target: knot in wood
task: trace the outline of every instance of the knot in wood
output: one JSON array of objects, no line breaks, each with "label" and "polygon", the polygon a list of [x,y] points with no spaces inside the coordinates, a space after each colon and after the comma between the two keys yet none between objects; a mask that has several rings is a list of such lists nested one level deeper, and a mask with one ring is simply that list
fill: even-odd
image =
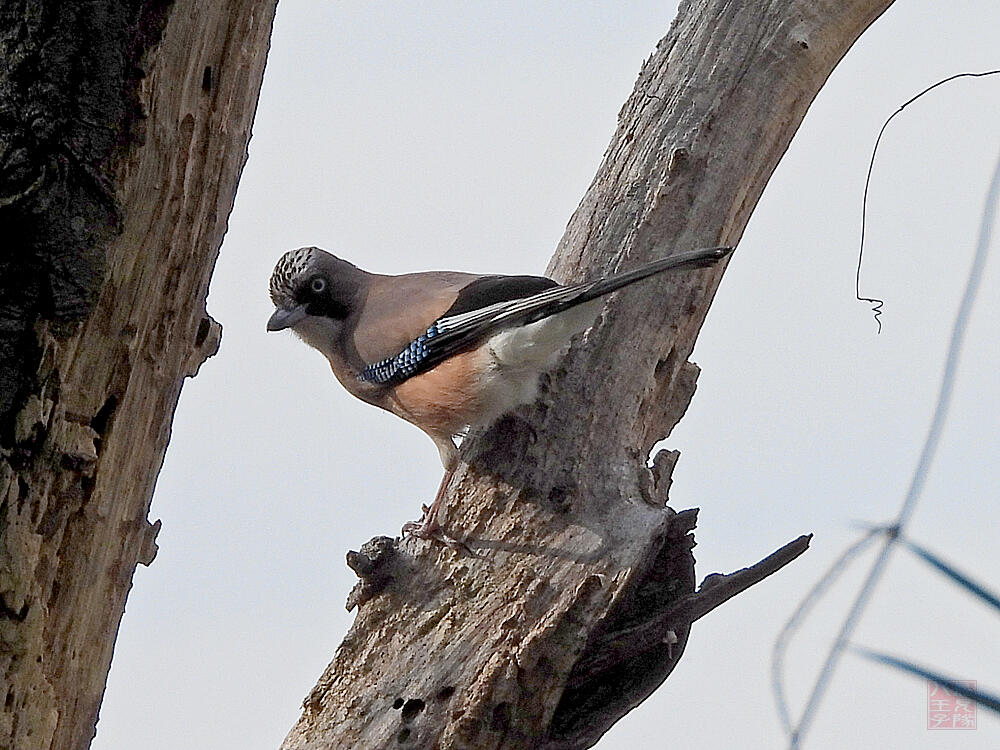
[{"label": "knot in wood", "polygon": [[375,577],[379,569],[389,562],[396,550],[395,541],[391,538],[384,536],[379,536],[371,539],[362,546],[360,551],[349,551],[346,556],[348,566],[362,579]]},{"label": "knot in wood", "polygon": [[373,538],[364,544],[359,551],[349,551],[346,556],[347,564],[361,579],[352,590],[347,599],[347,610],[351,610],[356,606],[361,606],[382,591],[392,578],[393,561],[395,560],[397,550],[395,540],[384,535]]},{"label": "knot in wood", "polygon": [[672,172],[676,172],[686,168],[690,160],[690,152],[688,148],[684,146],[676,146],[670,153],[668,164],[668,171]]}]

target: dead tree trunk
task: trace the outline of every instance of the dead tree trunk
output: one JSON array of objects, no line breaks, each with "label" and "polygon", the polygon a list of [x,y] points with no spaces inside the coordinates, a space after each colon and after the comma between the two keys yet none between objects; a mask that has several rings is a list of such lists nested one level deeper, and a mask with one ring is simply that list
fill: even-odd
[{"label": "dead tree trunk", "polygon": [[194,0],[44,1],[0,2],[0,320],[0,696],[0,747],[15,750],[81,750],[93,737],[117,630],[137,562],[152,562],[158,525],[147,522],[150,498],[164,454],[181,385],[218,346],[221,329],[205,312],[205,296],[243,165],[266,56],[275,0],[234,0],[205,4]]},{"label": "dead tree trunk", "polygon": [[[663,278],[610,300],[598,325],[572,350],[527,421],[506,420],[463,446],[463,465],[452,484],[444,524],[483,557],[472,558],[416,540],[375,539],[348,559],[362,579],[349,601],[360,606],[358,618],[305,703],[305,711],[283,744],[283,750],[330,748],[586,748],[666,679],[683,650],[691,621],[802,552],[809,541],[803,537],[748,571],[707,580],[696,594],[691,545],[694,511],[675,513],[664,507],[676,453],[659,452],[651,472],[645,464],[651,448],[680,420],[693,393],[698,370],[687,359],[721,276],[721,270]],[[667,252],[737,242],[760,195],[820,87],[858,36],[891,4],[891,0],[686,0],[669,32],[642,68],[599,172],[567,228],[549,271],[562,280],[582,279],[637,265]]]}]

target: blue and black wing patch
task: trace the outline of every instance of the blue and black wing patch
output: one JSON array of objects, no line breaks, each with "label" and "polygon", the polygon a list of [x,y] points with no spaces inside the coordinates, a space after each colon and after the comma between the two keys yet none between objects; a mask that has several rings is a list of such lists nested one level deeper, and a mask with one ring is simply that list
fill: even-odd
[{"label": "blue and black wing patch", "polygon": [[[358,377],[360,380],[381,385],[397,385],[412,376],[433,366],[428,363],[432,349],[431,343],[438,333],[436,321],[422,334],[415,339],[402,351],[396,355],[367,366]],[[442,361],[439,357],[437,362]]]},{"label": "blue and black wing patch", "polygon": [[610,293],[627,285],[667,270],[688,267],[707,267],[728,256],[733,248],[713,248],[676,254],[633,270],[604,279],[562,287],[550,278],[531,276],[493,276],[481,278],[462,289],[451,308],[398,354],[366,367],[358,377],[363,381],[389,386],[397,385],[414,376],[432,368],[450,356],[473,347],[500,330],[532,323]]},{"label": "blue and black wing patch", "polygon": [[509,276],[495,275],[480,278],[461,289],[452,305],[440,318],[398,354],[366,367],[359,377],[363,381],[384,385],[396,385],[421,372],[428,370],[448,357],[478,342],[483,337],[459,336],[453,335],[437,340],[440,333],[439,324],[453,316],[482,310],[496,304],[529,297],[538,292],[558,286],[557,282],[549,278],[536,276]]}]

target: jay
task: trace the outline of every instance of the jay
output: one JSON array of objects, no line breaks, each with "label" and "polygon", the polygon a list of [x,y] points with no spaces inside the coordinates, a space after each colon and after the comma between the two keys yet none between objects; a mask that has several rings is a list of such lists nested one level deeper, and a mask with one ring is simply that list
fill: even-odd
[{"label": "jay", "polygon": [[602,309],[604,296],[659,273],[711,266],[728,257],[733,248],[720,247],[679,253],[606,278],[566,286],[542,276],[479,275],[449,271],[386,275],[370,273],[317,247],[303,247],[283,254],[270,278],[270,297],[276,308],[266,325],[269,332],[289,329],[327,358],[337,379],[353,396],[407,420],[425,432],[436,444],[446,472],[435,498],[420,521],[405,524],[402,532],[462,547],[443,532],[437,520],[443,496],[458,462],[456,438],[536,399],[540,375],[553,367],[568,347],[572,337],[590,327]]}]

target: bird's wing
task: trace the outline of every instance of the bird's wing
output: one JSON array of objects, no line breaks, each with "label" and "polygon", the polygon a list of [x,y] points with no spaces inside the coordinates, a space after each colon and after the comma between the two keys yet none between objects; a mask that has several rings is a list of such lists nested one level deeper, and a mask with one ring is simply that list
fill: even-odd
[{"label": "bird's wing", "polygon": [[[382,356],[371,356],[375,349],[369,345],[366,352],[357,347],[367,365],[359,375],[360,380],[383,385],[397,385],[407,379],[431,368],[448,357],[469,348],[483,338],[485,328],[478,332],[476,326],[468,326],[437,341],[437,326],[443,321],[466,315],[479,315],[484,311],[532,296],[540,291],[559,287],[554,280],[537,276],[469,276],[453,279],[452,274],[428,273],[389,278],[392,293],[366,308],[378,307],[387,312],[382,316],[370,313],[368,324],[354,336],[369,344],[374,338],[382,342]],[[438,289],[445,292],[434,297],[438,306],[425,302],[429,289]],[[462,282],[460,286],[447,288],[447,282]],[[401,341],[400,334],[404,329],[408,332]],[[386,350],[385,346],[390,340],[394,343]]]},{"label": "bird's wing", "polygon": [[452,355],[470,348],[502,329],[531,323],[604,295],[649,276],[672,269],[709,266],[727,256],[732,248],[714,248],[677,254],[612,277],[564,287],[545,277],[479,277],[462,288],[449,308],[396,353],[368,364],[359,376],[360,380],[385,385],[396,385],[433,367]]},{"label": "bird's wing", "polygon": [[521,276],[492,275],[480,277],[462,288],[451,306],[441,317],[448,317],[484,309],[492,305],[528,297],[545,290],[558,286],[557,282],[547,277],[525,275]]},{"label": "bird's wing", "polygon": [[355,351],[362,371],[366,365],[392,358],[404,351],[433,324],[445,315],[478,309],[500,301],[518,298],[555,285],[555,281],[538,277],[483,276],[453,272],[426,272],[394,276],[373,275],[356,320],[352,322],[347,347]]}]

